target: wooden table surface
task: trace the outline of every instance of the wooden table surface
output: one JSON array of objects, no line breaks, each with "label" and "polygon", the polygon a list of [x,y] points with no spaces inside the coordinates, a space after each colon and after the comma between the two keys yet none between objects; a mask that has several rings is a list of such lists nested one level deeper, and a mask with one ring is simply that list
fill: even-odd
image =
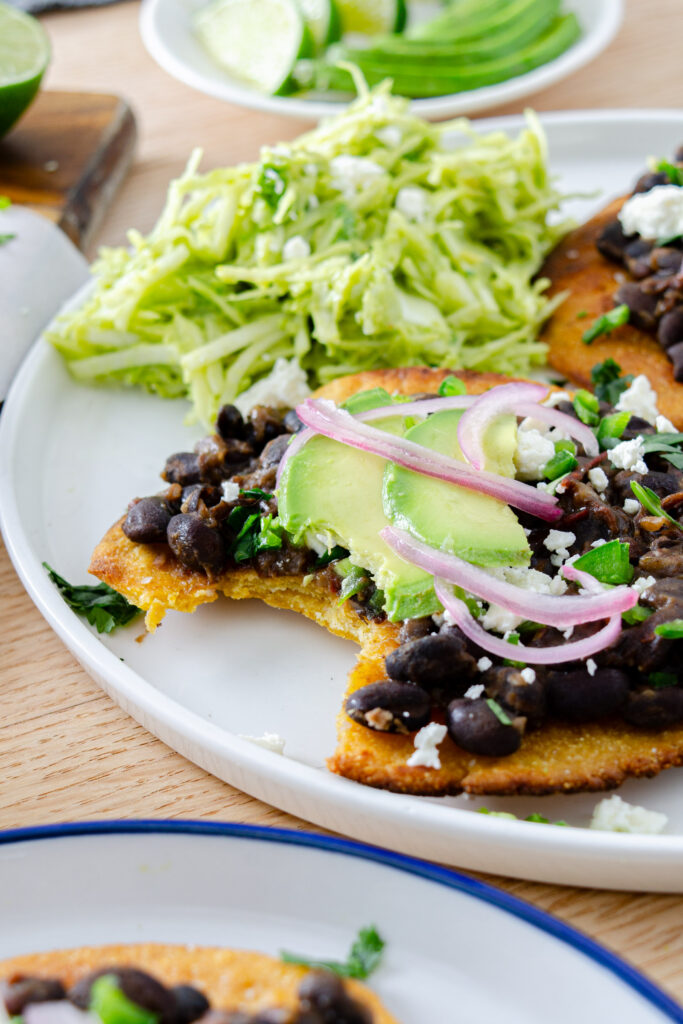
[{"label": "wooden table surface", "polygon": [[[309,828],[307,824],[251,799],[192,765],[142,729],[99,690],[60,643],[28,599],[0,543],[0,828],[73,820],[131,817],[198,818]],[[138,4],[128,2],[112,7],[48,15],[44,19],[55,49],[47,87],[120,92],[133,104],[139,121],[140,143],[137,162],[102,227],[96,243],[120,243],[128,226],[149,229],[158,213],[168,179],[180,170],[193,146],[202,145],[208,166],[255,158],[260,144],[293,137],[305,124],[230,106],[200,95],[165,75],[144,51],[137,32]],[[538,110],[618,107],[673,107],[681,103],[683,14],[680,0],[626,0],[626,20],[618,38],[601,58],[563,82],[527,100]],[[683,1002],[683,897],[593,891],[496,878],[499,885],[570,922],[625,957]],[[513,104],[490,113],[517,113],[523,104]]]}]

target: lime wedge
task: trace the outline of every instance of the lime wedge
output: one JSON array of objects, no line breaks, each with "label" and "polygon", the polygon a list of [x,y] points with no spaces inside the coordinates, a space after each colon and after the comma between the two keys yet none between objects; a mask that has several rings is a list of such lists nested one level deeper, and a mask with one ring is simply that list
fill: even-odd
[{"label": "lime wedge", "polygon": [[314,47],[311,32],[306,23],[296,0],[213,0],[195,16],[195,30],[204,47],[217,63],[235,77],[265,93],[278,94],[289,92],[293,88],[292,71],[297,59],[312,56]]},{"label": "lime wedge", "polygon": [[50,57],[49,41],[45,31],[36,19],[0,1],[0,137],[9,130],[35,97]]},{"label": "lime wedge", "polygon": [[401,32],[405,26],[407,14],[405,0],[337,0],[341,22],[343,32],[361,33],[370,35]]},{"label": "lime wedge", "polygon": [[340,39],[341,35],[341,22],[337,3],[333,0],[299,0],[299,5],[311,32],[317,50],[321,50]]}]

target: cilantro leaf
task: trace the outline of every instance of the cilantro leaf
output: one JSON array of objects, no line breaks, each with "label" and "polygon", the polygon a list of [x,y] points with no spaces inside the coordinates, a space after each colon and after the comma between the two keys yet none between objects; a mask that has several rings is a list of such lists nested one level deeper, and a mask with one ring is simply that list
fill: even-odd
[{"label": "cilantro leaf", "polygon": [[349,554],[348,550],[338,545],[317,557],[313,568],[321,568],[336,560],[347,558]]},{"label": "cilantro leaf", "polygon": [[375,971],[380,964],[385,943],[377,931],[375,925],[360,929],[357,937],[352,945],[345,962],[319,960],[284,951],[280,953],[281,960],[286,963],[302,965],[313,969],[318,968],[329,970],[342,977],[365,980]]},{"label": "cilantro leaf", "polygon": [[588,345],[602,335],[611,333],[614,329],[627,323],[630,316],[630,308],[625,304],[621,304],[596,319],[591,327],[586,330],[582,335],[582,340],[584,344]]},{"label": "cilantro leaf", "polygon": [[370,579],[366,570],[354,565],[351,565],[342,582],[338,605],[344,604],[350,598],[360,593],[368,587],[370,583]]},{"label": "cilantro leaf", "polygon": [[655,627],[655,634],[668,639],[679,639],[683,638],[683,619],[675,619],[668,622],[662,623]]},{"label": "cilantro leaf", "polygon": [[632,479],[631,486],[634,495],[645,509],[653,515],[659,517],[663,517],[680,530],[683,531],[683,526],[663,509],[661,501],[658,495],[648,487]]},{"label": "cilantro leaf", "polygon": [[623,392],[628,388],[634,379],[632,374],[623,375],[620,365],[611,357],[594,366],[591,371],[591,377],[594,391],[599,400],[605,401],[614,406]]},{"label": "cilantro leaf", "polygon": [[239,490],[239,498],[256,499],[267,501],[273,498],[273,494],[266,491],[260,488],[252,488],[244,490]]},{"label": "cilantro leaf", "polygon": [[53,570],[47,563],[43,562],[43,566],[46,570],[51,581],[59,590],[64,600],[74,612],[86,618],[89,623],[97,628],[98,633],[109,633],[119,626],[125,625],[142,612],[140,609],[133,605],[123,596],[103,582],[97,585],[85,585],[77,586],[70,584]]}]

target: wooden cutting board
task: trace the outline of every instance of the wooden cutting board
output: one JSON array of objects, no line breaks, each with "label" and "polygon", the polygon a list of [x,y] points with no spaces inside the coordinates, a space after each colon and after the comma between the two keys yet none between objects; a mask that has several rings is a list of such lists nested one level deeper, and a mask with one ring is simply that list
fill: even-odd
[{"label": "wooden cutting board", "polygon": [[46,90],[41,92],[35,102],[18,124],[0,143],[0,195],[8,196],[13,203],[26,205],[57,223],[81,250],[86,247],[132,162],[137,133],[134,115],[125,101],[114,95]]}]

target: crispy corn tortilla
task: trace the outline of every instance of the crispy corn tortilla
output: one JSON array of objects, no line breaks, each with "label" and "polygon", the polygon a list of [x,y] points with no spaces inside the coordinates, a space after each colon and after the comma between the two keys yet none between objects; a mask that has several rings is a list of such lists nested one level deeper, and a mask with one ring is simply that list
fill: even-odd
[{"label": "crispy corn tortilla", "polygon": [[[137,945],[111,945],[79,948],[24,955],[0,961],[0,980],[12,980],[20,975],[59,978],[67,988],[90,972],[104,967],[125,966],[135,967],[154,975],[165,985],[192,984],[204,993],[214,1009],[243,1011],[253,1013],[270,1008],[294,1009],[298,1006],[297,989],[308,968],[288,964],[262,953],[219,948],[146,943]],[[398,1024],[395,1018],[384,1009],[376,995],[364,985],[352,980],[345,980],[345,984],[353,997],[372,1011],[374,1024]]]},{"label": "crispy corn tortilla", "polygon": [[[546,722],[540,730],[526,735],[518,752],[503,758],[481,757],[459,749],[448,736],[440,746],[441,769],[410,767],[406,763],[414,748],[411,737],[376,732],[349,720],[342,709],[338,718],[338,745],[328,764],[333,772],[368,785],[416,795],[442,796],[460,793],[513,795],[606,790],[617,786],[629,776],[653,776],[665,768],[683,764],[683,727],[659,732],[635,731],[621,720],[577,725],[564,722]],[[147,611],[148,628],[155,629],[168,608],[191,612],[222,594],[235,600],[257,598],[272,606],[297,611],[340,636],[353,640],[360,645],[358,660],[349,677],[347,693],[386,677],[384,657],[398,645],[399,626],[394,623],[365,621],[347,604],[339,606],[326,584],[315,579],[305,584],[302,576],[261,578],[249,567],[226,573],[210,583],[204,575],[181,567],[165,545],[133,544],[123,533],[120,521],[109,530],[94,552],[90,571]],[[380,386],[407,394],[434,391],[448,371],[419,368],[373,371],[339,379],[317,392],[340,403],[357,391]],[[479,393],[505,380],[502,376],[457,372],[472,394]]]},{"label": "crispy corn tortilla", "polygon": [[591,388],[591,367],[611,357],[620,365],[624,373],[647,375],[658,397],[657,402],[660,412],[669,418],[679,430],[683,430],[683,384],[674,380],[672,364],[654,337],[631,324],[626,324],[599,338],[589,345],[582,343],[582,334],[596,319],[614,307],[614,294],[618,286],[617,275],[624,275],[624,269],[600,255],[595,243],[607,224],[615,218],[628,196],[614,201],[592,219],[566,236],[548,257],[539,275],[551,279],[550,296],[567,291],[567,296],[549,321],[541,338],[549,345],[548,359],[551,365],[578,386]]}]

